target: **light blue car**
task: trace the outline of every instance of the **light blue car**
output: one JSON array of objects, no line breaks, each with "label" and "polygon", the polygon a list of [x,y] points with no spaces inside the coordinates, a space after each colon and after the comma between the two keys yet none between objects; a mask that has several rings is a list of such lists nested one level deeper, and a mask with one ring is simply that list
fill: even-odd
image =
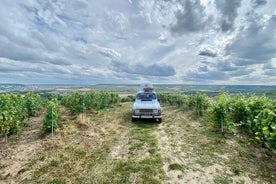
[{"label": "light blue car", "polygon": [[162,121],[162,110],[159,102],[158,101],[156,92],[153,91],[153,88],[143,88],[143,91],[139,91],[137,92],[135,101],[132,107],[132,122],[133,122],[140,119],[154,119],[159,123],[163,122]]}]

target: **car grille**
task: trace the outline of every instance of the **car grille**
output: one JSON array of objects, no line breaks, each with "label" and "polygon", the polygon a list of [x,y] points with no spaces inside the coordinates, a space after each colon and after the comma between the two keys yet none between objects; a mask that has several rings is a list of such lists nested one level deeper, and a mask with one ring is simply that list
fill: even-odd
[{"label": "car grille", "polygon": [[156,115],[155,113],[154,115],[153,109],[139,109],[140,113],[138,114],[143,115],[149,116]]},{"label": "car grille", "polygon": [[153,111],[153,109],[140,109],[140,112],[143,113],[152,113]]}]

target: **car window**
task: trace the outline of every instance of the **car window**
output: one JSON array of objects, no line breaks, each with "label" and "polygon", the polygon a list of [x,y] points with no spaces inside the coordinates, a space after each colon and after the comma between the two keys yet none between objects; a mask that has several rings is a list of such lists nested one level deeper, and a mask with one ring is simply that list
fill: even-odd
[{"label": "car window", "polygon": [[154,99],[156,99],[156,95],[153,93],[141,93],[137,94],[137,99],[139,100],[146,101],[150,101]]}]

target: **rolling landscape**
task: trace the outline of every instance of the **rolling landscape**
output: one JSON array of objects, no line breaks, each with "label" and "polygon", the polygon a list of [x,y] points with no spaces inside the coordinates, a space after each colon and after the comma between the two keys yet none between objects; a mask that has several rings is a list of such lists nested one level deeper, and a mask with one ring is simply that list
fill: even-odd
[{"label": "rolling landscape", "polygon": [[[259,112],[259,117],[263,109],[270,109],[275,113],[275,99],[267,97],[264,94],[275,94],[275,86],[213,86],[155,85],[163,110],[163,122],[159,124],[151,120],[143,120],[131,123],[131,110],[132,102],[139,85],[96,85],[91,87],[63,86],[32,87],[26,86],[11,85],[14,93],[8,92],[0,94],[2,112],[7,120],[1,119],[1,148],[0,183],[274,183],[276,175],[275,165],[276,155],[275,129],[271,129],[271,136],[266,136],[266,132],[258,132],[266,127],[273,128],[275,124],[275,114],[270,115],[264,113],[262,118],[268,118],[271,122],[257,130],[259,125],[257,116],[251,120],[251,114]],[[224,131],[221,131],[221,126],[213,115],[220,117],[216,112],[214,103],[221,106],[220,97],[229,103],[226,107],[218,106],[219,109],[226,108]],[[20,102],[13,106],[17,112],[13,114],[6,113],[9,105],[3,101],[10,102],[26,99],[26,103]],[[253,129],[248,129],[247,124],[242,118],[256,122]],[[54,132],[51,134],[51,126],[47,125],[48,118],[50,123],[54,121]],[[3,128],[10,127],[6,135]],[[199,103],[202,107],[198,110]],[[27,91],[21,91],[22,87]],[[237,110],[235,104],[239,104]],[[244,104],[245,102],[254,106]],[[26,108],[26,112],[21,110]]]},{"label": "rolling landscape", "polygon": [[79,0],[0,0],[0,184],[71,184],[235,184],[276,184],[276,10],[276,0],[103,0],[99,1]]}]

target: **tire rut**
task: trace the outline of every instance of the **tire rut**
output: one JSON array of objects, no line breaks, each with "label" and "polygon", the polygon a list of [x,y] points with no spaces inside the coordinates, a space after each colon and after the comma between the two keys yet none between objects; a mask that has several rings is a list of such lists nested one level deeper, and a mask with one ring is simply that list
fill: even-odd
[{"label": "tire rut", "polygon": [[[163,122],[154,133],[158,141],[158,147],[163,160],[163,168],[167,178],[161,183],[167,184],[196,183],[216,183],[221,180],[227,180],[237,183],[241,182],[248,183],[254,183],[245,172],[243,175],[236,176],[226,164],[213,152],[207,152],[201,151],[208,148],[208,145],[213,143],[209,139],[209,138],[202,134],[202,127],[201,123],[189,120],[185,114],[178,109],[174,109],[173,107],[164,107],[164,120]],[[209,156],[208,154],[212,155],[214,156]]]}]

